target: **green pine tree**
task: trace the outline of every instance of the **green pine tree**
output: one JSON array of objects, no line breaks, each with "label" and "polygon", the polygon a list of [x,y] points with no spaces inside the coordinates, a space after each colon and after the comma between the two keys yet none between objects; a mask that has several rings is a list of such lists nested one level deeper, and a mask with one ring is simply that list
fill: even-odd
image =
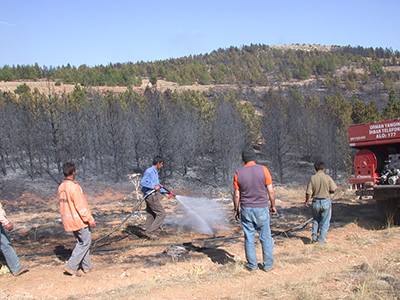
[{"label": "green pine tree", "polygon": [[382,119],[386,120],[400,117],[400,101],[397,97],[396,92],[393,90],[391,90],[388,101],[382,112]]}]

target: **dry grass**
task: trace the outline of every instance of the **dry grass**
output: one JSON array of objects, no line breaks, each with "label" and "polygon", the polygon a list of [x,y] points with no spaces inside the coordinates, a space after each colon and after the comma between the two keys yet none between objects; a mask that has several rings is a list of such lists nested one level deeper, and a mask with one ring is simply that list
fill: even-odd
[{"label": "dry grass", "polygon": [[260,295],[265,299],[278,300],[294,299],[309,300],[317,300],[324,299],[321,292],[313,288],[313,282],[293,284],[292,282],[286,281],[281,285],[275,285],[268,288],[262,291]]},{"label": "dry grass", "polygon": [[396,260],[395,265],[390,265],[394,262],[387,261],[387,258],[380,258],[375,261],[362,264],[359,269],[354,270],[348,274],[352,281],[352,290],[354,299],[399,299],[400,295],[400,282],[396,277],[398,274],[398,257]]},{"label": "dry grass", "polygon": [[293,199],[297,200],[298,199],[304,200],[305,198],[305,191],[303,186],[287,187],[280,186],[276,186],[274,187],[276,194],[276,198],[284,200],[288,200],[293,201]]}]

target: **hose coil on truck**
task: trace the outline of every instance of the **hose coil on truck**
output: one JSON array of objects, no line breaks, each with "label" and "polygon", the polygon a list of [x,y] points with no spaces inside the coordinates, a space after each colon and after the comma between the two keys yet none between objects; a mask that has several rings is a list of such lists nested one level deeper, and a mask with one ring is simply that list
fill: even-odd
[{"label": "hose coil on truck", "polygon": [[356,194],[360,196],[372,196],[376,202],[379,210],[384,212],[387,219],[391,218],[393,224],[396,218],[400,220],[400,155],[400,119],[387,120],[353,125],[348,127],[348,139],[350,148],[358,149],[354,159],[354,168],[355,172],[354,177],[349,179],[350,187],[356,190]]}]

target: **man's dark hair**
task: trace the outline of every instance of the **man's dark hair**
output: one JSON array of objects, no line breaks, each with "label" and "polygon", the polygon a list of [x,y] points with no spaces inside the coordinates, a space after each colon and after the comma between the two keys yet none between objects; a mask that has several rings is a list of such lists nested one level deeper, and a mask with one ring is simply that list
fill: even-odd
[{"label": "man's dark hair", "polygon": [[164,160],[161,156],[157,156],[155,157],[154,158],[152,164],[152,165],[156,165],[158,163],[164,162]]},{"label": "man's dark hair", "polygon": [[76,172],[76,168],[74,163],[72,162],[66,162],[65,164],[64,162],[63,168],[63,172],[65,177],[72,175],[75,170]]},{"label": "man's dark hair", "polygon": [[325,164],[323,162],[319,161],[318,161],[314,163],[315,170],[317,171],[322,170],[325,168]]}]

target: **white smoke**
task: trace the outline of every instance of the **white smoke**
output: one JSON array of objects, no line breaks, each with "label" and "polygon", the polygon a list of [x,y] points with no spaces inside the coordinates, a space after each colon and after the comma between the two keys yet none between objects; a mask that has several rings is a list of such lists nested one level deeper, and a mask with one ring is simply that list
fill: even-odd
[{"label": "white smoke", "polygon": [[189,197],[177,195],[176,197],[180,203],[180,207],[175,210],[173,214],[168,214],[165,222],[166,224],[193,227],[195,232],[208,235],[215,235],[216,229],[215,227],[227,224],[225,209],[222,203],[214,201],[208,198],[203,198]]}]

